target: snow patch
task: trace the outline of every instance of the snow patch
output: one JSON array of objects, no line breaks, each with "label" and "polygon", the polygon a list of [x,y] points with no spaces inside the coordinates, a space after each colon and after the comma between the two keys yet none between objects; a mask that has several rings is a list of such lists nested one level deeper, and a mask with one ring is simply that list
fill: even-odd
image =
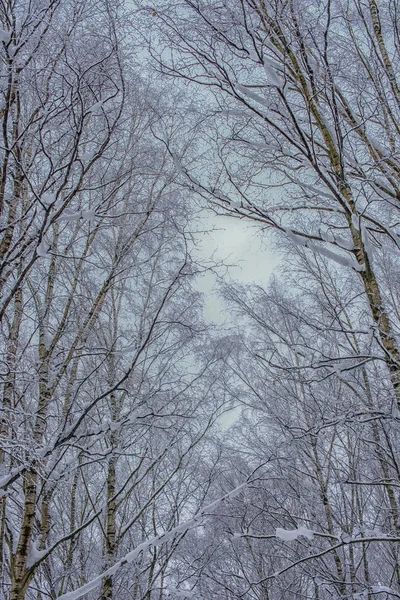
[{"label": "snow patch", "polygon": [[176,155],[173,155],[173,160],[175,168],[179,174],[184,175],[185,175],[185,172],[179,159]]},{"label": "snow patch", "polygon": [[[97,111],[102,108],[103,104],[102,100],[92,105],[88,110],[89,113],[92,114],[96,113],[96,111]],[[102,114],[97,112],[97,115]]]},{"label": "snow patch", "polygon": [[53,339],[51,335],[48,331],[46,331],[44,332],[43,341],[45,346],[48,351],[51,346]]},{"label": "snow patch", "polygon": [[81,214],[83,219],[88,221],[89,222],[94,222],[96,218],[96,212],[93,210],[83,210]]},{"label": "snow patch", "polygon": [[334,238],[332,233],[329,230],[325,231],[320,230],[320,234],[322,239],[327,242],[332,243],[334,242]]},{"label": "snow patch", "polygon": [[362,239],[364,246],[364,248],[367,254],[370,261],[373,259],[373,247],[371,243],[370,236],[366,226],[363,224],[361,224],[361,231]]},{"label": "snow patch", "polygon": [[82,219],[86,220],[90,222],[94,222],[97,216],[95,210],[84,210],[76,212],[70,209],[66,209],[63,213],[58,219],[59,222],[72,222],[70,223],[76,222]]},{"label": "snow patch", "polygon": [[[346,257],[338,254],[321,245],[312,242],[306,238],[299,235],[288,229],[284,230],[286,234],[292,242],[298,245],[308,247],[312,252],[326,257],[345,267],[350,267],[359,272],[365,271],[365,265],[360,265],[350,257]],[[337,244],[346,249],[350,249],[350,243],[343,239],[339,238],[343,245]],[[327,232],[321,233],[321,237],[326,241],[331,241],[331,239]]]},{"label": "snow patch", "polygon": [[[182,598],[191,598],[195,597],[195,595],[193,591],[187,591],[171,587],[166,587],[165,590],[167,594],[167,595],[171,595]],[[196,598],[200,598],[201,597],[197,594],[196,593]]]},{"label": "snow patch", "polygon": [[120,349],[121,350],[117,350],[116,353],[118,355],[122,355],[137,351],[138,349],[138,348],[137,344],[133,344]]},{"label": "snow patch", "polygon": [[256,102],[268,108],[269,108],[269,104],[266,99],[265,99],[247,88],[243,85],[238,83],[235,87],[237,91],[238,92],[247,96]]},{"label": "snow patch", "polygon": [[358,215],[354,214],[352,214],[351,218],[353,227],[358,231],[360,230],[360,219]]},{"label": "snow patch", "polygon": [[56,194],[54,193],[50,193],[50,192],[42,195],[41,199],[43,204],[46,206],[50,206],[51,205],[55,202],[56,198]]},{"label": "snow patch", "polygon": [[1,28],[0,29],[0,42],[2,42],[5,44],[6,44],[10,41],[11,35],[11,33]]},{"label": "snow patch", "polygon": [[238,201],[230,201],[230,204],[232,208],[237,209],[241,209],[242,207],[242,203]]},{"label": "snow patch", "polygon": [[264,57],[264,70],[266,74],[268,82],[269,83],[277,87],[283,86],[282,85],[282,81],[273,67]]},{"label": "snow patch", "polygon": [[66,209],[63,213],[57,220],[60,222],[76,222],[80,220],[82,216],[81,212],[75,212],[69,209]]},{"label": "snow patch", "polygon": [[353,242],[340,236],[335,236],[335,241],[338,246],[346,250],[353,250],[354,248]]},{"label": "snow patch", "polygon": [[36,543],[31,543],[29,552],[27,558],[26,564],[27,568],[31,568],[31,567],[42,559],[46,554],[47,553],[47,549],[42,550],[38,550],[35,544]]},{"label": "snow patch", "polygon": [[314,537],[314,532],[302,526],[298,528],[293,530],[286,530],[282,528],[276,528],[276,537],[284,541],[291,541],[295,540],[300,536],[306,537],[308,540],[312,541]]},{"label": "snow patch", "polygon": [[254,61],[257,62],[259,62],[259,57],[257,53],[253,47],[250,47],[248,50],[249,57]]},{"label": "snow patch", "polygon": [[60,197],[55,203],[54,206],[55,209],[58,210],[63,207],[64,203],[64,199]]},{"label": "snow patch", "polygon": [[46,241],[42,240],[36,249],[36,252],[39,257],[47,258],[49,255],[50,246]]},{"label": "snow patch", "polygon": [[285,232],[291,241],[297,245],[304,246],[308,245],[307,244],[307,240],[305,237],[297,235],[292,230],[286,229]]}]

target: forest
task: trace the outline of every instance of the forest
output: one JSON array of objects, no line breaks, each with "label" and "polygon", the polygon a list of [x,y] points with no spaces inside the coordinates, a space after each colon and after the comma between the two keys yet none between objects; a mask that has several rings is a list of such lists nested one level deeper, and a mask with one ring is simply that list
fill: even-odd
[{"label": "forest", "polygon": [[[0,600],[391,600],[400,597],[400,140],[400,0],[0,0]],[[223,230],[234,239],[237,223],[262,247],[258,277],[238,278],[237,261],[214,250]],[[272,274],[265,275],[270,256],[277,262]],[[214,314],[205,310],[212,294]],[[243,256],[244,272],[253,259]]]}]

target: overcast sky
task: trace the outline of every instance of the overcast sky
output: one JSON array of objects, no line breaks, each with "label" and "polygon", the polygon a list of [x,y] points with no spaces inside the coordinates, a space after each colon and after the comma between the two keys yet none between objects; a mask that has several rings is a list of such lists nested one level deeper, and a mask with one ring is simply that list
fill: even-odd
[{"label": "overcast sky", "polygon": [[[200,252],[206,258],[212,258],[224,260],[226,264],[235,265],[230,268],[227,277],[243,283],[255,282],[259,284],[266,284],[269,278],[278,265],[278,259],[269,246],[267,236],[261,239],[259,229],[250,225],[248,220],[241,220],[228,217],[216,216],[211,214],[206,217],[206,222],[213,231],[200,237]],[[216,292],[216,277],[211,274],[207,274],[198,281],[197,287],[206,294],[205,315],[209,320],[221,324],[227,316],[223,311],[220,301]]]}]

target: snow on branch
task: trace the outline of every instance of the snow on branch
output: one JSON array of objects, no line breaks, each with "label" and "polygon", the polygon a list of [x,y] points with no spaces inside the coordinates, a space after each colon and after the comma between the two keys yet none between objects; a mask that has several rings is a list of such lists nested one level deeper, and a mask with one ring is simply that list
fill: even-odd
[{"label": "snow on branch", "polygon": [[238,494],[247,486],[249,482],[245,482],[222,497],[213,502],[200,511],[192,518],[164,533],[147,540],[139,545],[133,550],[127,554],[111,567],[81,587],[71,592],[59,596],[59,600],[77,600],[100,585],[104,578],[112,576],[123,566],[127,564],[131,564],[139,555],[143,551],[149,548],[158,546],[174,538],[176,534],[186,532],[203,524],[204,520],[208,515],[212,509],[222,502],[234,497]]},{"label": "snow on branch", "polygon": [[291,541],[295,540],[300,536],[306,537],[308,540],[312,541],[314,538],[314,532],[302,526],[298,528],[293,530],[286,530],[282,528],[276,528],[276,537],[284,541]]}]

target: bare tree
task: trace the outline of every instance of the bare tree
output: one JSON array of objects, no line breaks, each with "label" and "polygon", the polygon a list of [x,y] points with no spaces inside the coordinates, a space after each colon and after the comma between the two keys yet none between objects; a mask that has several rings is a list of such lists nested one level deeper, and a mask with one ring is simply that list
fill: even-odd
[{"label": "bare tree", "polygon": [[[192,261],[190,220],[193,212],[175,183],[176,169],[165,147],[154,136],[158,119],[154,89],[125,60],[130,46],[124,42],[124,20],[130,14],[122,2],[6,2],[0,6],[5,107],[3,112],[2,183],[3,196],[1,340],[3,390],[1,422],[1,591],[9,600],[56,598],[88,584],[90,590],[100,587],[103,598],[162,597],[160,579],[168,577],[169,563],[183,534],[178,521],[188,517],[186,510],[199,509],[198,483],[192,469],[206,450],[206,436],[225,404],[213,390],[221,360],[212,343],[206,344],[200,296],[192,286],[196,274],[206,268]],[[142,544],[147,547],[137,557],[135,574],[128,577],[122,557]],[[158,550],[145,541],[175,528],[170,544]],[[187,486],[179,482],[186,472]]]},{"label": "bare tree", "polygon": [[267,290],[259,286],[225,285],[224,294],[238,330],[228,338],[230,351],[226,358],[232,376],[226,378],[229,393],[242,408],[240,419],[222,443],[221,474],[210,492],[218,497],[226,485],[234,487],[235,479],[244,479],[258,467],[257,476],[242,494],[229,505],[218,506],[208,526],[178,551],[181,572],[186,576],[185,585],[205,597],[216,595],[223,598],[296,598],[300,596],[317,598],[365,596],[372,599],[378,592],[395,598],[399,588],[398,531],[398,423],[393,417],[390,378],[385,366],[372,358],[379,346],[372,336],[367,340],[363,329],[368,321],[368,309],[360,289],[355,288],[352,275],[344,268],[338,273],[327,258],[313,257],[306,251],[294,246],[289,251],[293,263],[286,270],[283,282],[275,279]]},{"label": "bare tree", "polygon": [[182,78],[209,91],[203,94],[205,109],[199,104],[196,108],[208,116],[207,126],[214,122],[214,132],[206,139],[211,147],[204,162],[214,172],[214,179],[202,180],[197,173],[200,169],[185,169],[193,188],[213,201],[215,210],[255,221],[263,228],[272,228],[289,236],[292,240],[353,270],[361,280],[369,305],[372,326],[376,331],[390,373],[395,394],[399,403],[399,349],[396,337],[399,324],[386,303],[380,273],[373,256],[384,242],[397,254],[398,248],[397,218],[398,180],[397,157],[398,133],[398,21],[395,7],[387,3],[330,1],[321,5],[315,2],[249,0],[220,3],[188,1],[157,6],[149,19],[158,33],[151,51],[162,71],[170,76]]}]

